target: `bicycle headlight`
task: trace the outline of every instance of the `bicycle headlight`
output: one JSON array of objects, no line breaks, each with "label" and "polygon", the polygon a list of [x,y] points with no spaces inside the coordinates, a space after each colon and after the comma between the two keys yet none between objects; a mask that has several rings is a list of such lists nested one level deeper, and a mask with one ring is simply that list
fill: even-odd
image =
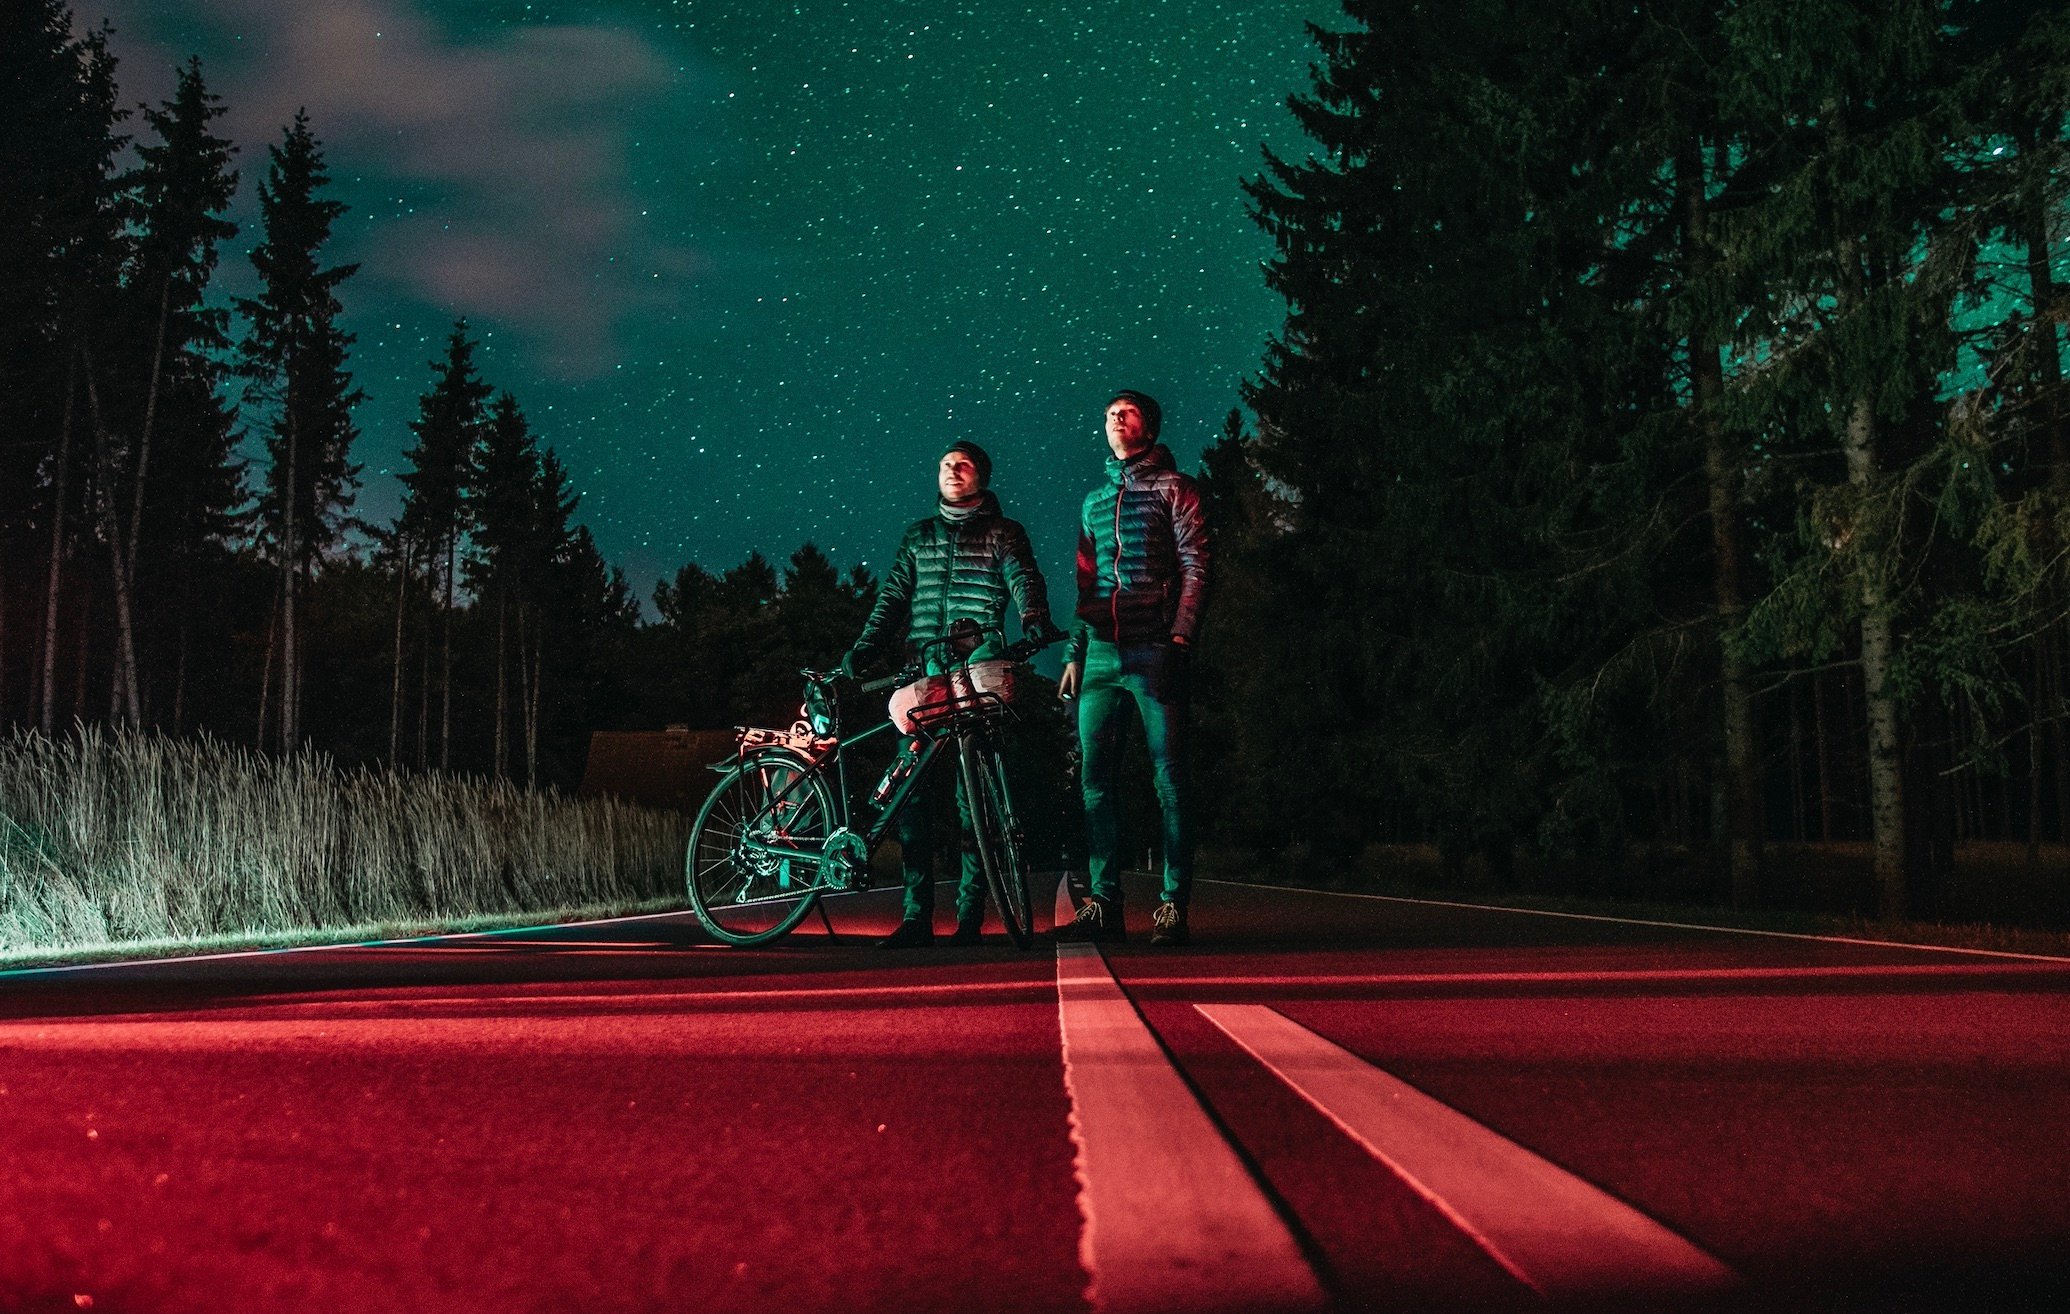
[{"label": "bicycle headlight", "polygon": [[802,711],[807,722],[814,734],[828,736],[834,733],[837,720],[836,700],[829,686],[815,682],[807,685]]}]

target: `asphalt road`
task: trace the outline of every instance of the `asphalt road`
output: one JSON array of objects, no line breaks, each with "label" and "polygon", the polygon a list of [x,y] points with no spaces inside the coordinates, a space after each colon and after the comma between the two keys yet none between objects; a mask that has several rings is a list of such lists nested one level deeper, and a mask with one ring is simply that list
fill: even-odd
[{"label": "asphalt road", "polygon": [[0,1310],[1003,1310],[2064,1309],[2070,1280],[2070,963],[1204,883],[1191,948],[873,950],[896,914],[887,894],[843,900],[776,949],[711,947],[686,914],[517,933],[0,976]]}]

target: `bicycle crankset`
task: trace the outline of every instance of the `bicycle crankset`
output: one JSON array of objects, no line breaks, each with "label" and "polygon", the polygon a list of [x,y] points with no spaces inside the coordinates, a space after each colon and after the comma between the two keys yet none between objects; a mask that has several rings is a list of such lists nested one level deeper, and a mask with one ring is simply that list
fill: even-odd
[{"label": "bicycle crankset", "polygon": [[822,884],[831,889],[860,891],[869,889],[872,883],[868,846],[863,836],[843,826],[830,834],[824,844],[820,860]]}]

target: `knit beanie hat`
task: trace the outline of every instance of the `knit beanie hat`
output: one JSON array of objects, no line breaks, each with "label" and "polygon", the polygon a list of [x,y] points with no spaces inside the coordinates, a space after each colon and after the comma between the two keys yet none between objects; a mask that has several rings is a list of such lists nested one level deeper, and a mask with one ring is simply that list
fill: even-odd
[{"label": "knit beanie hat", "polygon": [[977,468],[980,489],[989,487],[992,470],[992,460],[981,446],[968,440],[959,440],[950,444],[941,454],[944,459],[951,453],[960,452],[967,456]]},{"label": "knit beanie hat", "polygon": [[1125,400],[1134,403],[1143,415],[1146,431],[1153,440],[1157,437],[1161,428],[1161,408],[1158,402],[1146,393],[1130,389],[1122,389],[1109,399],[1107,406],[1111,407],[1114,402]]}]

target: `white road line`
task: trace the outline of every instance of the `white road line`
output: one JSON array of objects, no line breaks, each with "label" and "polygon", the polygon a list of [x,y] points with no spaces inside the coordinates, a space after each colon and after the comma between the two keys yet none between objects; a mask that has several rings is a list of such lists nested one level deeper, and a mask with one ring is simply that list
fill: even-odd
[{"label": "white road line", "polygon": [[2070,964],[2070,956],[1925,944],[1879,939],[1785,932],[1738,927],[1569,912],[1501,905],[1314,889],[1205,878],[1199,878],[1200,882],[1250,889],[1492,912],[1499,912],[1564,919],[1872,947],[1894,948],[1961,955]]},{"label": "white road line", "polygon": [[[1080,1258],[1090,1277],[1086,1299],[1105,1314],[1182,1310],[1197,1314],[1322,1310],[1327,1304],[1318,1281],[1279,1215],[1192,1094],[1116,982],[1095,946],[1059,943],[1057,984],[1064,1067],[1081,1215]],[[1068,894],[1059,889],[1060,922],[1069,922]]]},{"label": "white road line", "polygon": [[2002,966],[1956,963],[1948,964],[1893,964],[1736,968],[1645,969],[1626,971],[1488,971],[1180,976],[1141,976],[1134,983],[1140,992],[1185,989],[1272,988],[1300,989],[1527,985],[1556,987],[1569,985],[1654,986],[1744,981],[1784,983],[1835,980],[1902,980],[1927,979],[2003,981],[2022,978],[2061,979],[2066,964]]},{"label": "white road line", "polygon": [[1421,1194],[1519,1280],[1550,1299],[1686,1295],[1722,1291],[1736,1285],[1737,1275],[1720,1261],[1644,1214],[1263,1005],[1200,1005],[1196,1009]]}]

